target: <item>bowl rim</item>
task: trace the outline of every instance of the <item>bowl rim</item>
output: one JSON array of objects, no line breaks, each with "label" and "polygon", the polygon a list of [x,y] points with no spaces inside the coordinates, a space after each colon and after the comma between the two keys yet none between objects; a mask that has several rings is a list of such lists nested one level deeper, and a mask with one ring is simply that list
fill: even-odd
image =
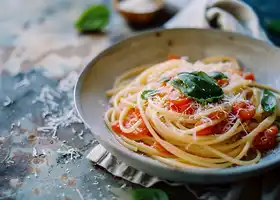
[{"label": "bowl rim", "polygon": [[204,176],[209,176],[213,175],[226,177],[224,176],[230,175],[232,176],[256,172],[260,172],[266,169],[272,168],[274,166],[280,163],[280,156],[255,164],[245,166],[241,166],[226,168],[182,168],[172,167],[164,164],[156,160],[144,155],[128,150],[120,144],[115,144],[110,141],[106,141],[99,136],[99,134],[95,134],[91,127],[83,117],[83,113],[80,98],[80,92],[85,78],[88,70],[90,70],[102,57],[108,53],[112,52],[121,45],[125,42],[130,42],[130,43],[134,40],[145,37],[146,35],[160,33],[176,31],[210,32],[213,34],[221,34],[227,36],[232,36],[236,37],[240,39],[245,39],[265,48],[268,48],[274,51],[278,51],[279,53],[279,48],[275,47],[273,44],[257,39],[238,33],[231,32],[211,29],[187,28],[178,28],[168,29],[161,28],[157,29],[149,30],[136,35],[131,36],[112,45],[102,51],[97,55],[83,68],[75,85],[74,90],[74,101],[76,110],[78,114],[85,124],[91,131],[100,144],[107,147],[109,146],[109,152],[113,151],[122,156],[129,157],[134,161],[141,162],[145,162],[149,165],[153,165],[153,167],[164,168],[172,171],[176,171],[182,173],[187,173],[195,175]]}]

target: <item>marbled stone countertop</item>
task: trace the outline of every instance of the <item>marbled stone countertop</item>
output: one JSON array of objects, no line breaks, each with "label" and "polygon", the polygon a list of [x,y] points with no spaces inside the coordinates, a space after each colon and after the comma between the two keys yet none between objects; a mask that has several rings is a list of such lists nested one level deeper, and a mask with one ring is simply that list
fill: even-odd
[{"label": "marbled stone countertop", "polygon": [[[140,187],[114,177],[94,165],[83,157],[96,142],[94,138],[77,117],[73,105],[72,91],[79,71],[98,53],[113,43],[132,34],[137,33],[126,25],[121,17],[112,11],[112,17],[109,27],[101,34],[79,35],[73,27],[73,22],[86,7],[95,3],[104,3],[111,7],[109,0],[54,0],[50,1],[42,0],[2,0],[0,8],[0,120],[0,199],[33,200],[37,199],[88,200],[124,199],[129,192],[129,188]],[[159,184],[154,187],[164,189],[169,195],[171,200],[184,198],[189,200],[197,198],[183,187],[171,187],[164,184]],[[252,182],[258,189],[258,182],[253,180]],[[225,185],[225,191],[231,185]]]},{"label": "marbled stone countertop", "polygon": [[84,35],[77,33],[73,26],[75,20],[84,9],[90,5],[100,3],[106,4],[111,8],[110,1],[87,0],[54,0],[50,1],[40,0],[5,0],[0,7],[0,92],[0,199],[32,200],[33,199],[94,200],[117,199],[124,199],[130,187],[140,187],[116,178],[95,166],[84,157],[96,142],[94,138],[77,117],[73,103],[73,88],[79,72],[95,55],[113,43],[134,33],[113,10],[110,25],[103,33]]}]

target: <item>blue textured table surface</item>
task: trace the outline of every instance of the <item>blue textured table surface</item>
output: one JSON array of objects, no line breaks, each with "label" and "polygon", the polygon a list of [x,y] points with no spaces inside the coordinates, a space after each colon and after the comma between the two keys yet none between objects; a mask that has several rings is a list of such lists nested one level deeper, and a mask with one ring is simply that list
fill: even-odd
[{"label": "blue textured table surface", "polygon": [[[73,22],[81,11],[89,5],[102,2],[95,0],[88,1],[62,0],[45,1],[41,0],[3,0],[0,10],[0,131],[0,199],[10,199],[25,200],[40,199],[87,200],[124,199],[130,188],[140,187],[114,177],[95,166],[83,157],[90,149],[92,145],[96,142],[91,134],[76,116],[73,105],[72,89],[80,69],[94,56],[112,43],[129,35],[133,32],[115,12],[112,21],[106,34],[80,35],[73,29]],[[212,186],[199,186],[193,185],[189,188],[199,192],[194,194],[183,187],[172,187],[162,183],[154,186],[165,190],[169,195],[171,200],[182,199],[192,200],[211,191],[216,192],[220,199],[258,199],[264,192],[277,185],[278,179],[272,180],[269,186],[263,186],[265,177],[256,177],[256,178],[238,183],[236,188],[238,196],[232,198],[228,191],[233,185],[224,185],[218,189]],[[276,1],[246,0],[254,7],[261,18],[280,18],[279,8],[280,2]],[[270,36],[279,45],[279,38]],[[270,199],[280,199],[273,195]],[[103,2],[108,4],[109,0]]]},{"label": "blue textured table surface", "polygon": [[[256,12],[258,16],[263,27],[265,27],[265,20],[270,19],[275,19],[279,20],[280,18],[280,14],[279,10],[280,6],[280,1],[278,0],[271,0],[267,1],[259,0],[244,0],[244,2],[245,2],[252,6],[252,7]],[[274,35],[270,33],[268,33],[269,38],[278,46],[280,45],[280,36]]]}]

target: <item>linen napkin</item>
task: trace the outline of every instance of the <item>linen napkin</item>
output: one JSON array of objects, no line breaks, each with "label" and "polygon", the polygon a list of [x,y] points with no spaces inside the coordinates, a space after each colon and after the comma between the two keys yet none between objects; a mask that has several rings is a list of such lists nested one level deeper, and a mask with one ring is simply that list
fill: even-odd
[{"label": "linen napkin", "polygon": [[[166,5],[171,7],[177,9],[185,5],[183,9],[178,12],[173,18],[164,25],[164,28],[190,27],[195,28],[213,28],[213,26],[222,30],[229,31],[238,32],[270,43],[266,35],[260,25],[258,18],[252,8],[244,2],[232,0],[166,0]],[[165,181],[155,177],[151,176],[133,168],[118,160],[101,145],[95,146],[87,156],[87,158],[102,167],[115,176],[120,177],[134,183],[139,184],[145,187],[149,187],[161,181],[167,182],[169,184],[174,185],[178,185],[178,184]],[[219,186],[215,187],[203,187],[192,185],[184,185],[197,199],[207,199],[211,200],[222,199],[233,200],[241,198],[242,193],[248,184],[253,185],[258,182],[251,179],[246,182],[242,182],[224,187]],[[257,194],[256,190],[257,184],[254,189],[246,190],[251,195],[249,199],[256,199]],[[271,194],[265,196],[273,197]]]},{"label": "linen napkin", "polygon": [[232,0],[179,0],[178,4],[174,3],[177,1],[167,0],[167,3],[172,5],[176,7],[180,5],[184,1],[187,5],[176,15],[163,26],[166,28],[174,28],[185,27],[200,28],[211,28],[214,24],[220,29],[226,31],[238,32],[255,38],[269,42],[267,37],[260,25],[259,20],[256,14],[251,7],[242,1]]}]

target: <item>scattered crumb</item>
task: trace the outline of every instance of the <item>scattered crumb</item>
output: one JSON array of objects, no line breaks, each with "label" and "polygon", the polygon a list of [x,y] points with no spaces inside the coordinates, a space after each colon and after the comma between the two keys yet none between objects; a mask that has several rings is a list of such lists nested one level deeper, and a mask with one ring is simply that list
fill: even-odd
[{"label": "scattered crumb", "polygon": [[33,188],[32,191],[34,194],[39,195],[40,194],[40,190],[37,188]]},{"label": "scattered crumb", "polygon": [[68,180],[67,183],[68,186],[75,186],[76,184],[76,182],[74,178],[72,178]]},{"label": "scattered crumb", "polygon": [[68,178],[67,174],[62,174],[64,175],[61,175],[60,179],[63,180],[63,181],[68,179]]},{"label": "scattered crumb", "polygon": [[30,134],[29,136],[28,134],[27,140],[30,142],[34,142],[37,138],[38,137],[34,134]]},{"label": "scattered crumb", "polygon": [[44,163],[45,159],[46,158],[42,157],[39,156],[32,159],[33,164],[40,164]]}]

